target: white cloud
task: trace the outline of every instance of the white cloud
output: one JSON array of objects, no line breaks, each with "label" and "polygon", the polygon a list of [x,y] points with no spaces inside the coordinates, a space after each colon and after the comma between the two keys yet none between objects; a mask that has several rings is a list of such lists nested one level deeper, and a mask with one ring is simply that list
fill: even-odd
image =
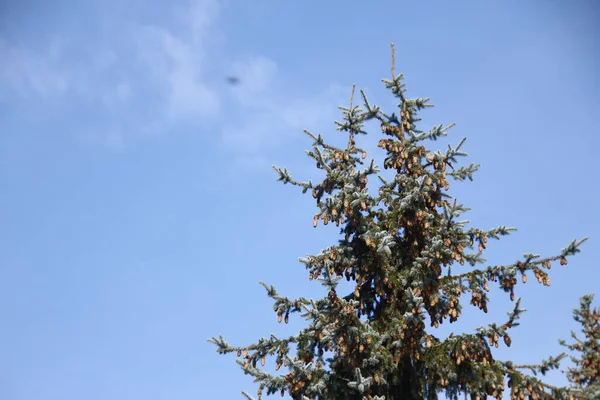
[{"label": "white cloud", "polygon": [[[174,22],[165,16],[165,25],[135,24],[130,21],[114,19],[113,35],[91,40],[84,36],[70,38],[68,52],[62,51],[66,41],[52,40],[42,51],[43,41],[24,46],[0,38],[0,99],[10,99],[16,96],[26,100],[36,96],[42,99],[55,101],[58,95],[66,102],[76,102],[83,105],[98,106],[96,117],[106,122],[104,112],[110,112],[109,117],[117,130],[129,124],[128,120],[144,121],[144,126],[134,126],[132,130],[138,132],[153,130],[157,126],[165,126],[166,122],[196,121],[218,114],[220,100],[216,90],[208,85],[203,66],[206,43],[214,29],[213,24],[218,14],[218,3],[213,0],[194,0],[174,14],[178,17]],[[136,110],[149,113],[157,122],[135,114]],[[149,102],[151,110],[145,107]],[[124,111],[133,107],[134,111]],[[169,24],[178,30],[170,29]]]},{"label": "white cloud", "polygon": [[241,60],[233,63],[231,70],[233,75],[238,78],[242,84],[234,93],[238,101],[244,106],[248,106],[256,102],[255,96],[259,95],[270,95],[273,90],[278,72],[277,64],[271,59],[262,56],[258,56],[251,59]]},{"label": "white cloud", "polygon": [[[100,121],[97,140],[90,140],[116,150],[135,143],[135,138],[148,137],[173,128],[174,124],[188,123],[220,135],[222,148],[247,166],[265,163],[265,153],[283,144],[293,135],[300,135],[303,128],[320,128],[338,116],[335,106],[347,100],[347,90],[332,85],[319,92],[306,93],[304,88],[286,85],[284,75],[273,59],[259,54],[230,62],[220,57],[219,40],[221,33],[218,23],[219,7],[217,0],[193,0],[184,7],[176,8],[171,16],[165,15],[164,24],[134,24],[130,21],[114,21],[114,35],[95,42],[82,38],[70,38],[68,52],[64,51],[66,42],[52,41],[43,52],[20,48],[0,40],[0,84],[20,94],[35,94],[41,97],[60,96],[65,100],[93,106]],[[225,87],[223,80],[230,72],[241,80],[241,85]]]},{"label": "white cloud", "polygon": [[186,21],[191,31],[192,40],[194,43],[198,43],[206,39],[207,37],[215,34],[214,23],[218,18],[219,14],[219,3],[215,0],[195,0],[190,2],[189,7],[184,8],[180,17],[182,20]]},{"label": "white cloud", "polygon": [[171,57],[172,61],[172,67],[164,74],[169,86],[168,103],[168,113],[170,117],[175,118],[181,117],[185,118],[216,114],[219,109],[219,99],[217,93],[201,80],[201,65],[195,58],[192,48],[174,38],[166,35],[163,41],[165,53]]},{"label": "white cloud", "polygon": [[20,96],[27,97],[33,94],[46,98],[55,95],[63,95],[67,90],[68,86],[68,82],[65,75],[56,64],[55,59],[58,55],[57,42],[51,42],[46,52],[41,54],[37,54],[25,48],[10,43],[0,38],[0,83],[0,88],[4,88],[4,91],[14,91]]},{"label": "white cloud", "polygon": [[182,119],[186,120],[218,114],[220,100],[216,90],[210,87],[206,82],[203,69],[203,60],[205,53],[206,40],[214,20],[218,14],[218,4],[212,0],[197,0],[191,2],[188,8],[184,10],[179,10],[179,20],[183,23],[185,35],[177,36],[166,27],[148,26],[142,26],[139,31],[138,48],[140,58],[151,70],[155,79],[162,84],[167,93],[166,100],[166,112],[169,118],[176,120]]},{"label": "white cloud", "polygon": [[[311,100],[301,100],[293,102],[275,101],[263,110],[251,112],[248,116],[240,120],[235,124],[227,124],[222,131],[222,144],[228,153],[237,157],[245,164],[253,162],[263,170],[265,166],[264,155],[272,150],[284,148],[285,144],[303,136],[302,129],[319,130],[324,133],[330,138],[335,129],[333,121],[339,117],[335,106],[342,103],[342,99],[337,90],[328,90],[314,96]],[[311,141],[309,139],[306,146],[310,145]]]}]

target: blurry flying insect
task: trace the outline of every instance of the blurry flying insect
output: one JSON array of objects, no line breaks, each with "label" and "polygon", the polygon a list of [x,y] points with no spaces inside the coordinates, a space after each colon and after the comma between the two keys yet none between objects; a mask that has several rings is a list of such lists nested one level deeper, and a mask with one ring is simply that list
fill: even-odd
[{"label": "blurry flying insect", "polygon": [[240,83],[240,79],[236,77],[232,76],[228,76],[226,79],[228,83],[232,85],[236,85]]}]

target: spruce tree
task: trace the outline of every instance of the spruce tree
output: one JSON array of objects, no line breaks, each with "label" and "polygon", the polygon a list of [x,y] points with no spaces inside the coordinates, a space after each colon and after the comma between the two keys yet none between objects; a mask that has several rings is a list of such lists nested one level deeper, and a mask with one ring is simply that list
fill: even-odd
[{"label": "spruce tree", "polygon": [[[253,376],[258,384],[258,396],[277,393],[299,400],[318,399],[436,399],[441,395],[456,399],[462,394],[473,399],[502,398],[507,384],[511,399],[572,398],[577,395],[566,389],[554,387],[524,371],[544,372],[558,366],[561,356],[551,357],[537,365],[520,366],[494,358],[493,349],[500,345],[511,346],[510,333],[521,315],[520,298],[515,298],[517,282],[532,276],[543,285],[551,285],[548,271],[555,262],[565,266],[568,257],[577,253],[583,240],[570,242],[559,254],[547,257],[529,253],[511,265],[484,266],[483,254],[488,241],[508,234],[514,229],[503,226],[487,230],[470,227],[458,218],[468,209],[449,194],[450,182],[471,180],[479,165],[457,166],[458,158],[466,155],[461,149],[465,139],[443,151],[430,151],[424,143],[446,136],[451,126],[438,125],[427,131],[418,130],[419,112],[431,106],[427,98],[407,98],[403,75],[394,72],[394,53],[392,44],[392,77],[382,82],[398,100],[398,111],[388,114],[370,102],[361,90],[362,106],[339,107],[343,113],[343,122],[336,122],[337,129],[347,135],[347,145],[340,147],[327,143],[321,135],[305,131],[313,140],[312,150],[306,153],[326,175],[320,183],[295,181],[286,169],[274,167],[282,182],[312,193],[318,208],[313,223],[334,224],[340,228],[340,241],[315,255],[298,259],[308,270],[309,280],[316,280],[326,287],[326,297],[316,300],[303,297],[292,299],[279,294],[273,286],[262,283],[273,302],[278,321],[288,322],[291,314],[298,313],[307,321],[307,327],[294,336],[280,338],[273,334],[247,346],[232,346],[221,337],[209,339],[221,354],[235,353],[244,372]],[[484,312],[488,312],[489,292],[495,285],[515,303],[506,320],[463,334],[453,334],[445,338],[436,336],[436,328],[445,322],[454,322],[460,318],[465,297],[470,304]],[[368,134],[364,125],[369,122],[377,122],[384,137],[377,143],[387,154],[381,165],[394,177],[387,179],[374,160],[366,162],[366,152],[357,146],[357,138]],[[339,282],[344,278],[353,284],[354,291],[339,293]],[[267,372],[264,366],[268,357],[276,369],[284,368],[284,374]],[[452,273],[452,265],[463,266],[460,273]],[[378,184],[378,190],[369,190],[368,181]]]},{"label": "spruce tree", "polygon": [[567,344],[563,339],[559,342],[571,351],[580,354],[579,358],[572,356],[571,359],[575,366],[567,370],[567,377],[570,383],[574,385],[576,393],[579,393],[582,397],[590,399],[600,399],[600,310],[596,308],[591,309],[591,303],[593,299],[593,294],[584,295],[580,300],[580,307],[573,310],[573,317],[581,326],[581,330],[583,334],[583,338],[579,339],[574,331],[570,333],[575,342],[571,344]]}]

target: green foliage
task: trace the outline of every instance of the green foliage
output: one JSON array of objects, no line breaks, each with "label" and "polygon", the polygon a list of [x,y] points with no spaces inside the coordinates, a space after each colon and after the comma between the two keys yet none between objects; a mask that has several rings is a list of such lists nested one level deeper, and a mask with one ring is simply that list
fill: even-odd
[{"label": "green foliage", "polygon": [[[502,226],[488,230],[467,227],[468,222],[458,220],[467,209],[449,194],[450,181],[472,180],[478,165],[457,166],[458,159],[467,155],[462,150],[464,139],[455,147],[449,146],[444,152],[426,149],[424,142],[446,136],[451,126],[438,125],[425,132],[416,127],[419,111],[431,106],[426,98],[406,99],[403,75],[395,75],[392,56],[392,79],[382,81],[399,102],[397,113],[387,114],[370,102],[361,90],[362,106],[340,107],[344,119],[336,128],[347,135],[347,145],[341,148],[328,144],[322,136],[306,131],[314,143],[307,154],[326,175],[320,183],[295,181],[287,169],[274,167],[282,183],[297,186],[315,198],[318,210],[313,225],[334,223],[341,230],[339,243],[299,260],[307,269],[310,280],[316,280],[326,287],[328,295],[320,300],[282,297],[274,287],[263,283],[279,321],[288,322],[291,314],[298,312],[308,325],[296,335],[284,338],[272,335],[249,346],[231,346],[222,337],[210,339],[220,353],[237,353],[239,365],[259,383],[259,398],[264,394],[287,393],[294,399],[436,399],[441,393],[456,400],[460,394],[469,394],[472,399],[502,398],[506,382],[510,388],[512,399],[567,398],[574,395],[567,390],[553,387],[522,371],[542,373],[557,367],[562,355],[547,360],[538,365],[521,366],[494,358],[492,350],[502,344],[511,346],[510,330],[517,326],[523,310],[515,294],[519,274],[524,284],[529,273],[541,284],[550,285],[549,270],[553,263],[566,264],[568,257],[578,252],[582,241],[574,241],[557,255],[548,257],[529,254],[509,265],[478,267],[485,261],[482,255],[490,239],[498,239],[515,229]],[[473,306],[487,313],[490,287],[495,286],[509,295],[515,304],[506,321],[479,328],[474,333],[453,335],[441,340],[435,333],[440,324],[460,319],[465,296]],[[387,152],[381,166],[395,174],[393,179],[385,179],[374,159],[365,164],[366,152],[357,146],[356,137],[367,134],[365,122],[378,122],[384,137],[377,145]],[[283,366],[287,373],[278,376],[263,369],[267,358],[272,359],[277,371]],[[344,278],[355,286],[351,293],[338,293],[339,281]],[[455,264],[466,265],[466,272],[451,274],[450,267]],[[374,196],[368,189],[369,179],[379,184]]]},{"label": "green foliage", "polygon": [[583,397],[587,399],[600,399],[600,310],[596,308],[591,309],[591,304],[593,299],[593,295],[589,294],[584,296],[580,299],[580,308],[573,310],[574,319],[581,325],[584,338],[579,339],[574,331],[570,333],[575,342],[571,344],[567,344],[563,339],[559,342],[573,352],[579,353],[581,357],[570,357],[576,367],[568,369],[567,374],[568,379],[576,388],[578,393]]}]

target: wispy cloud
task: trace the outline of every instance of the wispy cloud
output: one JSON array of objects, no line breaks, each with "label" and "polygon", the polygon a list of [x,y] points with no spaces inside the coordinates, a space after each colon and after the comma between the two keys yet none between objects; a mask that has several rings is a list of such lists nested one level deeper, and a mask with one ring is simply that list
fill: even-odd
[{"label": "wispy cloud", "polygon": [[[173,8],[160,24],[114,20],[115,33],[96,42],[81,38],[70,38],[69,42],[52,41],[41,51],[0,40],[0,93],[3,97],[18,96],[24,98],[28,96],[86,104],[92,109],[91,116],[103,121],[98,128],[104,144],[113,149],[122,149],[134,143],[140,137],[171,130],[182,124],[190,124],[195,128],[209,127],[212,134],[217,130],[222,148],[243,163],[258,164],[267,152],[284,144],[291,134],[297,135],[300,129],[330,122],[336,112],[335,106],[347,98],[347,89],[332,85],[311,93],[285,85],[286,75],[272,58],[257,54],[232,61],[224,60],[223,51],[217,45],[226,32],[221,32],[218,24],[220,9],[219,0],[193,0],[183,6]],[[224,91],[223,76],[215,76],[215,70],[219,75],[226,71],[240,78],[241,84]]]},{"label": "wispy cloud", "polygon": [[147,29],[143,36],[142,43],[140,47],[140,55],[145,63],[152,69],[154,79],[161,84],[165,92],[165,110],[168,117],[173,119],[186,118],[193,118],[217,113],[219,109],[219,99],[216,91],[210,88],[202,79],[202,65],[197,54],[198,50],[194,52],[190,46],[164,29]]},{"label": "wispy cloud", "polygon": [[348,90],[334,83],[316,92],[301,95],[289,96],[295,89],[285,82],[290,78],[283,75],[274,61],[268,58],[259,56],[251,59],[243,60],[234,63],[232,70],[240,79],[242,83],[233,93],[234,100],[239,109],[239,113],[243,116],[242,121],[226,122],[223,128],[222,141],[225,146],[249,160],[265,151],[280,147],[292,138],[298,136],[304,128],[322,127],[326,123],[332,124],[332,120],[338,116],[336,106],[348,98]]},{"label": "wispy cloud", "polygon": [[176,10],[176,21],[183,27],[181,34],[177,35],[169,27],[152,25],[140,26],[138,30],[137,51],[143,63],[150,68],[154,79],[162,85],[165,97],[165,108],[166,116],[172,119],[195,119],[217,114],[220,108],[220,99],[216,90],[207,81],[205,70],[207,40],[218,16],[219,8],[216,0],[197,0],[192,2],[185,8]]},{"label": "wispy cloud", "polygon": [[5,89],[1,92],[4,97],[8,97],[8,90],[18,96],[25,97],[36,95],[45,98],[56,95],[63,95],[68,89],[67,77],[57,64],[60,54],[58,41],[52,41],[43,52],[37,53],[19,45],[10,43],[0,37],[0,82]]}]

